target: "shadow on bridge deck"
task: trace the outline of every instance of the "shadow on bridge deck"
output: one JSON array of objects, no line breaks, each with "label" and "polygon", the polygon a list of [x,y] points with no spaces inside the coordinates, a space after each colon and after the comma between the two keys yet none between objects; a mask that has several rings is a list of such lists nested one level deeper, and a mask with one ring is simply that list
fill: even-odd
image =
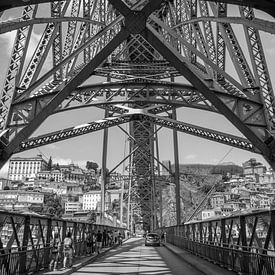
[{"label": "shadow on bridge deck", "polygon": [[[228,275],[232,275],[237,273],[228,270],[206,260],[194,255],[191,253],[168,243],[162,244],[177,256],[187,263],[195,268],[203,274],[214,275],[221,275],[219,274]],[[105,255],[112,250],[118,247],[118,245],[111,247],[103,248],[100,254],[95,254],[91,256],[87,257],[79,257],[74,259],[73,266],[72,268],[63,269],[55,271],[41,271],[35,274],[42,275],[69,275],[77,271],[81,268],[95,261],[100,257]]]},{"label": "shadow on bridge deck", "polygon": [[221,275],[219,274],[226,275],[231,275],[236,274],[235,272],[231,271],[228,270],[208,261],[193,254],[187,251],[168,243],[165,244],[165,246],[176,255],[180,257],[186,262],[200,271],[204,274],[213,275]]},{"label": "shadow on bridge deck", "polygon": [[[115,245],[110,247],[102,248],[100,254],[95,253],[90,256],[83,256],[77,257],[73,259],[73,265],[71,268],[61,269],[54,271],[43,270],[37,273],[34,274],[39,275],[69,275],[73,273],[79,269],[94,261],[100,257],[101,257],[111,250],[114,249],[120,245],[117,244]],[[125,239],[124,242],[128,240],[129,239]]]}]

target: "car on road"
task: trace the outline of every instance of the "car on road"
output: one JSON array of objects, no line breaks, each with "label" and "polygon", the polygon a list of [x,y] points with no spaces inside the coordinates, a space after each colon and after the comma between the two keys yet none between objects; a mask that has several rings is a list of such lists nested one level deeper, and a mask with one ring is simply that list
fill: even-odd
[{"label": "car on road", "polygon": [[148,233],[147,235],[146,233],[145,240],[145,246],[160,246],[160,236],[156,233]]}]

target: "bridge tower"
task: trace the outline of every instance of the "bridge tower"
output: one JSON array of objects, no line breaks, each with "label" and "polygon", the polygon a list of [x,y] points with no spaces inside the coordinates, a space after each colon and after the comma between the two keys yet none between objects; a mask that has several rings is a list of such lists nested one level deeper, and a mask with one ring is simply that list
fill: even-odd
[{"label": "bridge tower", "polygon": [[[163,127],[173,129],[174,139],[175,170],[172,174],[176,188],[177,223],[180,223],[180,201],[177,133],[185,133],[262,155],[271,166],[275,169],[274,113],[274,96],[269,68],[271,64],[264,51],[266,36],[275,33],[274,13],[275,7],[274,1],[263,0],[259,3],[243,0],[206,1],[190,0],[76,0],[65,1],[31,0],[25,7],[26,1],[14,0],[9,4],[0,2],[1,18],[0,35],[14,31],[14,42],[0,96],[0,168],[4,165],[13,154],[22,151],[101,130],[104,130],[107,139],[107,128],[129,123],[129,132],[123,129],[131,144],[127,160],[131,178],[130,195],[132,217],[135,222],[142,222],[145,230],[157,226],[156,213],[159,199],[156,176],[160,163],[156,152],[157,133]],[[40,135],[34,137],[34,132],[49,116],[83,107],[104,110],[102,119]],[[181,121],[177,114],[178,108],[193,108],[202,112],[214,112],[226,118],[242,134],[238,136]],[[106,150],[103,159],[103,185],[106,180]],[[95,83],[94,76],[104,77],[108,81]]]}]

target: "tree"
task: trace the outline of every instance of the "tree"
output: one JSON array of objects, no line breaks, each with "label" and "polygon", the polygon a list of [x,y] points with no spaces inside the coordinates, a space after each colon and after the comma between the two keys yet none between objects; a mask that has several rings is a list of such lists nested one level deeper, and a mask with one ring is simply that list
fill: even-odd
[{"label": "tree", "polygon": [[43,213],[52,216],[57,217],[61,217],[63,213],[63,211],[61,203],[61,199],[55,194],[45,194],[44,201]]},{"label": "tree", "polygon": [[60,167],[58,162],[57,164],[53,165],[53,169],[58,170],[60,170]]},{"label": "tree", "polygon": [[119,212],[120,207],[120,203],[118,199],[114,199],[112,202],[112,211],[115,212]]},{"label": "tree", "polygon": [[226,190],[226,185],[223,183],[221,183],[217,185],[216,188],[216,192],[225,192]]},{"label": "tree", "polygon": [[51,155],[50,157],[47,165],[48,170],[51,171],[53,167],[52,159]]},{"label": "tree", "polygon": [[[109,174],[109,170],[110,169],[106,168],[106,172],[105,172],[107,176]],[[100,176],[102,173],[102,169],[100,169],[99,172]]]},{"label": "tree", "polygon": [[96,173],[98,168],[99,167],[97,163],[91,161],[87,161],[86,164],[86,169],[89,170],[94,170]]},{"label": "tree", "polygon": [[206,184],[202,186],[199,188],[200,191],[206,194],[209,192],[213,185],[214,184]]},{"label": "tree", "polygon": [[96,216],[97,216],[95,211],[91,211],[91,213],[90,211],[87,217],[87,221],[90,223],[96,223]]},{"label": "tree", "polygon": [[68,202],[70,202],[74,201],[74,199],[71,193],[70,195],[69,193],[68,198]]}]

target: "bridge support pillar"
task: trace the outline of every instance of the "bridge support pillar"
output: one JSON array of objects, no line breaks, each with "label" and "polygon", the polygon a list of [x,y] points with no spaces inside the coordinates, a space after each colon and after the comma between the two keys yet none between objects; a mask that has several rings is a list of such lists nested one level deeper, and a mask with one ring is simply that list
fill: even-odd
[{"label": "bridge support pillar", "polygon": [[[247,249],[247,244],[246,227],[246,223],[245,216],[240,216],[240,231],[241,245],[243,246],[243,250],[246,251]],[[249,262],[246,258],[245,253],[243,253],[242,261],[241,263],[242,273],[244,274],[248,274],[249,272],[249,268],[248,264]]]},{"label": "bridge support pillar", "polygon": [[29,238],[30,234],[30,216],[26,216],[25,218],[24,225],[23,237],[21,249],[22,253],[20,258],[19,273],[21,275],[26,274],[27,255],[27,251]]},{"label": "bridge support pillar", "polygon": [[272,237],[271,239],[273,243],[272,244],[273,248],[275,248],[275,210],[271,210],[270,213],[270,227],[272,228],[272,232],[271,233]]},{"label": "bridge support pillar", "polygon": [[[104,224],[105,202],[105,196],[106,182],[107,170],[106,166],[107,158],[108,137],[108,129],[104,129],[103,138],[103,146],[102,161],[101,180],[101,224]],[[108,111],[106,111],[105,113],[105,117],[106,119],[109,115]]]},{"label": "bridge support pillar", "polygon": [[[174,174],[175,185],[176,201],[176,219],[177,225],[180,225],[181,223],[181,217],[180,198],[180,188],[179,169],[179,165],[178,146],[178,138],[177,131],[173,129],[173,133],[174,151],[175,171]],[[172,119],[176,120],[177,118],[176,111],[174,108],[172,111]]]},{"label": "bridge support pillar", "polygon": [[44,267],[47,267],[48,265],[48,264],[50,257],[50,245],[52,233],[52,220],[50,219],[47,220],[47,224],[46,241],[46,248],[44,258]]}]

